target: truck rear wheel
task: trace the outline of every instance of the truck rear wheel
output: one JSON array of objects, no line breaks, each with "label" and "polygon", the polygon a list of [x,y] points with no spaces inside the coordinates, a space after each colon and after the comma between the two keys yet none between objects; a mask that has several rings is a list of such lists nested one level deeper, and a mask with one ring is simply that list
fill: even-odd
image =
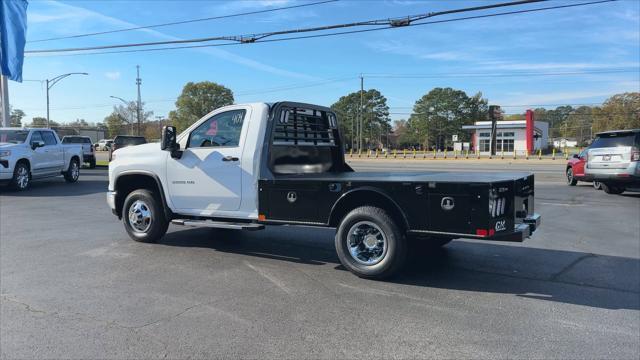
[{"label": "truck rear wheel", "polygon": [[164,236],[167,230],[169,223],[165,217],[163,207],[157,197],[150,190],[140,189],[132,192],[128,195],[124,202],[122,217],[125,229],[131,238],[136,241],[148,243],[155,242]]},{"label": "truck rear wheel", "polygon": [[80,164],[79,160],[73,158],[70,162],[69,167],[67,171],[63,173],[63,175],[66,181],[70,183],[76,183],[79,177],[80,168]]},{"label": "truck rear wheel", "polygon": [[338,227],[335,239],[336,251],[343,266],[359,277],[371,279],[382,279],[390,277],[398,271],[405,262],[407,250],[406,238],[398,225],[386,211],[377,207],[363,206],[353,210],[344,217]]}]

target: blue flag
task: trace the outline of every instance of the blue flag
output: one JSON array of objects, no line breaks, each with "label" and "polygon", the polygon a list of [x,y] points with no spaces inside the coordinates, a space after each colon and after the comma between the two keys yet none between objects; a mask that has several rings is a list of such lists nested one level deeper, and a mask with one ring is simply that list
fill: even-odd
[{"label": "blue flag", "polygon": [[27,22],[27,14],[26,16],[28,2],[25,0],[0,0],[0,68],[1,74],[6,76],[11,80],[22,82],[22,71],[24,56],[24,49],[26,40]]}]

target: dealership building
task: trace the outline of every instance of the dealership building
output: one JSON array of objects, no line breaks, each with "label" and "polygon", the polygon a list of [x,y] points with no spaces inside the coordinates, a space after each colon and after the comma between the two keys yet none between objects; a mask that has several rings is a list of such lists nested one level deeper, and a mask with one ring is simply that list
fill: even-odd
[{"label": "dealership building", "polygon": [[[548,145],[549,128],[548,123],[534,120],[534,114],[532,110],[527,110],[525,120],[503,120],[497,121],[496,140],[496,154],[514,155],[523,155],[527,152],[532,154],[540,149],[545,150]],[[478,121],[471,125],[463,126],[463,130],[472,131],[472,148],[474,152],[478,150],[482,156],[490,154],[491,148],[491,133],[492,125],[491,121]]]}]

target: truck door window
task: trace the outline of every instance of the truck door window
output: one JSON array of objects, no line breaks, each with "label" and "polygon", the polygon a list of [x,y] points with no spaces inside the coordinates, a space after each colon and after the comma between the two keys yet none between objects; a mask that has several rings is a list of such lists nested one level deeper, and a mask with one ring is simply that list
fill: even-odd
[{"label": "truck door window", "polygon": [[35,143],[33,142],[39,141],[44,143],[44,141],[43,139],[40,131],[35,131],[34,133],[33,131],[30,141],[30,145],[32,145]]},{"label": "truck door window", "polygon": [[44,131],[42,132],[41,133],[43,138],[46,146],[55,145],[57,144],[57,142],[54,135],[49,131]]},{"label": "truck door window", "polygon": [[242,109],[240,110],[233,110],[214,115],[191,132],[187,148],[210,147],[238,147],[246,111]]}]

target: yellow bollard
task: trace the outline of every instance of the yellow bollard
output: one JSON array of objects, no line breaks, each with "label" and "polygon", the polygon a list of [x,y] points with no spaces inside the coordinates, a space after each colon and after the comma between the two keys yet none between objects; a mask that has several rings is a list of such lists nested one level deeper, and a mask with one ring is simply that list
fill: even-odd
[{"label": "yellow bollard", "polygon": [[394,159],[397,158],[397,149],[394,149],[394,156],[393,154]]},{"label": "yellow bollard", "polygon": [[529,158],[529,153],[528,149],[526,150],[525,151],[525,159],[528,160]]},{"label": "yellow bollard", "polygon": [[361,156],[361,149],[358,149],[358,158],[362,157]]},{"label": "yellow bollard", "polygon": [[504,150],[501,150],[501,159],[504,159]]},{"label": "yellow bollard", "polygon": [[353,157],[353,148],[351,148],[349,152],[349,157]]},{"label": "yellow bollard", "polygon": [[469,151],[467,148],[465,154],[465,159],[469,159]]},{"label": "yellow bollard", "polygon": [[555,146],[552,151],[552,160],[555,160],[555,156],[556,152]]},{"label": "yellow bollard", "polygon": [[476,155],[477,159],[480,159],[481,158],[479,149],[476,149]]},{"label": "yellow bollard", "polygon": [[378,150],[376,147],[375,154],[375,158],[378,158]]},{"label": "yellow bollard", "polygon": [[406,159],[406,154],[407,150],[405,149],[403,149],[403,159]]},{"label": "yellow bollard", "polygon": [[565,160],[568,160],[568,152],[566,146],[564,149],[564,154]]},{"label": "yellow bollard", "polygon": [[541,149],[539,149],[538,154],[538,159],[541,160]]},{"label": "yellow bollard", "polygon": [[436,149],[434,147],[433,154],[433,159],[436,159],[437,155]]},{"label": "yellow bollard", "polygon": [[414,147],[413,153],[413,157],[415,160],[416,156],[416,151]]},{"label": "yellow bollard", "polygon": [[513,155],[513,159],[516,160],[517,156],[516,155],[516,151],[514,148]]},{"label": "yellow bollard", "polygon": [[388,158],[389,150],[388,148],[385,152],[385,159],[387,159]]},{"label": "yellow bollard", "polygon": [[454,159],[458,159],[457,151],[454,149]]},{"label": "yellow bollard", "polygon": [[447,151],[445,148],[444,155],[444,159],[447,159]]}]

